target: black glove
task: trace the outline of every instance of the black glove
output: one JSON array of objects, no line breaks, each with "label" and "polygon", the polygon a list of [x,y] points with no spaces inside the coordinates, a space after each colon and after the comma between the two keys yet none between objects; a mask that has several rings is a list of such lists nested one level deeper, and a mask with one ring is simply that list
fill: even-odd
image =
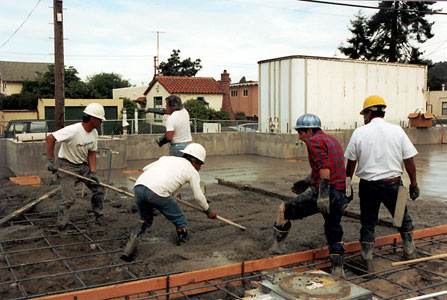
[{"label": "black glove", "polygon": [[320,178],[319,188],[319,192],[317,202],[317,206],[319,211],[323,214],[329,214],[330,212],[330,206],[329,193],[330,183],[329,179]]},{"label": "black glove", "polygon": [[96,181],[97,184],[100,184],[100,181],[98,176],[96,172],[89,172],[88,177],[89,178],[95,181]]},{"label": "black glove", "polygon": [[162,135],[164,136],[162,137],[158,139],[157,139],[156,143],[157,143],[159,147],[161,147],[165,144],[169,142],[166,137],[166,135]]},{"label": "black glove", "polygon": [[409,189],[410,191],[410,197],[413,201],[417,199],[419,197],[420,191],[417,185],[417,184],[415,185],[410,185]]},{"label": "black glove", "polygon": [[300,194],[306,190],[311,184],[311,175],[310,173],[307,177],[294,183],[293,187],[290,189],[296,194]]},{"label": "black glove", "polygon": [[48,171],[52,172],[53,174],[57,172],[58,169],[56,164],[54,158],[48,158],[48,163],[47,165]]}]

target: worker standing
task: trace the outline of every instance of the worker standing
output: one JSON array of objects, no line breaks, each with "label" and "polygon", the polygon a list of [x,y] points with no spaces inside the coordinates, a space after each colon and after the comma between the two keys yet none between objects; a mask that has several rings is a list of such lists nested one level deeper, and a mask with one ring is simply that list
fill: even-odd
[{"label": "worker standing", "polygon": [[81,122],[70,125],[58,130],[47,136],[46,141],[46,149],[48,161],[48,170],[54,173],[57,172],[61,181],[62,195],[60,202],[58,213],[58,229],[63,231],[66,227],[70,216],[70,208],[75,202],[76,197],[75,192],[75,184],[79,181],[83,181],[92,192],[91,204],[94,215],[97,220],[103,215],[103,209],[104,189],[101,185],[94,184],[88,181],[81,180],[58,170],[54,156],[54,148],[56,142],[60,142],[61,146],[58,155],[58,161],[60,168],[94,180],[99,184],[100,182],[97,174],[96,161],[96,153],[98,146],[98,133],[96,129],[100,126],[101,122],[105,120],[105,113],[104,108],[101,104],[95,103],[91,103],[83,111],[84,115]]},{"label": "worker standing", "polygon": [[340,223],[347,201],[345,193],[345,170],[342,147],[337,139],[321,131],[321,120],[314,114],[304,114],[298,118],[296,124],[293,128],[298,131],[299,139],[305,142],[307,146],[309,163],[312,171],[306,178],[295,183],[292,189],[298,196],[280,205],[277,219],[274,225],[274,235],[278,246],[286,237],[291,226],[290,220],[301,219],[319,212],[323,215],[325,221],[324,228],[325,234],[329,247],[330,258],[332,269],[331,273],[336,276],[344,278],[344,247],[342,242],[343,230]]},{"label": "worker standing", "polygon": [[154,214],[154,209],[159,211],[175,226],[177,235],[178,243],[186,242],[188,236],[187,225],[187,221],[183,213],[174,197],[172,197],[173,192],[177,190],[186,183],[189,183],[193,191],[195,199],[208,217],[212,219],[216,218],[216,213],[210,207],[200,187],[200,176],[198,172],[205,161],[206,153],[204,147],[197,143],[193,143],[188,145],[185,149],[180,151],[184,157],[170,156],[164,156],[143,168],[143,173],[137,180],[134,187],[135,197],[140,217],[139,221],[132,231],[129,240],[121,257],[123,260],[130,261],[137,244],[137,238],[145,232],[146,228],[152,225]]},{"label": "worker standing", "polygon": [[166,98],[166,108],[165,113],[169,115],[166,122],[166,134],[156,141],[160,148],[166,143],[170,143],[170,148],[169,155],[174,156],[178,156],[180,157],[184,154],[179,150],[183,150],[189,144],[191,144],[192,140],[191,132],[190,127],[190,119],[188,111],[184,108],[181,99],[175,95],[171,95]]},{"label": "worker standing", "polygon": [[[345,152],[345,158],[348,160],[346,170],[348,177],[352,177],[358,161],[356,175],[360,178],[359,189],[361,220],[360,240],[361,244],[361,256],[364,261],[369,272],[374,272],[374,268],[372,263],[375,238],[375,227],[378,217],[380,206],[382,202],[394,217],[399,188],[402,184],[403,165],[410,177],[410,196],[414,201],[419,195],[419,189],[417,185],[416,172],[414,157],[418,153],[413,145],[401,127],[388,123],[384,120],[386,104],[383,98],[377,95],[371,95],[364,100],[363,108],[360,113],[364,118],[365,125],[354,131]],[[412,221],[405,206],[402,225],[398,229],[403,241],[404,259],[414,259],[416,255],[412,231],[413,231]]]}]

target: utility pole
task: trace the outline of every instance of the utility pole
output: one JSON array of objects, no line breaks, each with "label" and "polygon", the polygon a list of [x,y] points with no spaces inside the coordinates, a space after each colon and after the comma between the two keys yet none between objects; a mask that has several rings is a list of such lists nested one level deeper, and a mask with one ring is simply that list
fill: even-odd
[{"label": "utility pole", "polygon": [[63,0],[53,0],[53,8],[54,30],[54,40],[55,62],[54,68],[55,80],[55,116],[56,130],[64,127],[64,122],[65,118],[64,115],[65,107],[64,100],[65,96],[64,91],[64,59],[63,36]]},{"label": "utility pole", "polygon": [[154,76],[157,76],[159,71],[159,34],[162,33],[166,33],[161,31],[157,31],[155,32],[157,35],[157,56],[155,58],[155,63],[154,67],[155,69]]}]

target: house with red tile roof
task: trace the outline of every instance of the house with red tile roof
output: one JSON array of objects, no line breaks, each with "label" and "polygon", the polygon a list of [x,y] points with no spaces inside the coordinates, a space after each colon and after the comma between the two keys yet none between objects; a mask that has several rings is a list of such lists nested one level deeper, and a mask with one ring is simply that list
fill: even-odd
[{"label": "house with red tile roof", "polygon": [[[198,99],[202,100],[209,105],[209,107],[218,111],[222,109],[228,110],[232,113],[230,100],[229,99],[229,75],[225,69],[221,76],[221,80],[217,81],[211,77],[196,77],[174,76],[157,76],[152,80],[144,93],[146,100],[145,108],[164,108],[165,106],[164,99],[170,95],[175,94],[181,98],[183,103],[191,99]],[[154,118],[161,118],[161,116],[154,114]]]}]

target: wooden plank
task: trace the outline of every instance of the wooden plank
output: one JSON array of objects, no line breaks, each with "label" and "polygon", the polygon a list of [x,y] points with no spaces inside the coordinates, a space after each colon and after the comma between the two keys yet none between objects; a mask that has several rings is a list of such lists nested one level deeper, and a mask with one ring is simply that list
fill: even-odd
[{"label": "wooden plank", "polygon": [[18,216],[24,213],[42,201],[55,193],[59,190],[59,187],[52,190],[48,193],[42,196],[41,197],[30,202],[21,208],[17,210],[6,216],[0,220],[0,226]]},{"label": "wooden plank", "polygon": [[398,266],[415,263],[427,261],[437,259],[446,258],[447,256],[447,254],[440,254],[438,255],[432,255],[434,256],[420,258],[406,261],[394,262],[390,265],[394,266]]},{"label": "wooden plank", "polygon": [[21,185],[39,185],[41,184],[41,180],[40,177],[36,176],[25,176],[21,177],[9,177],[9,180],[14,183]]}]

